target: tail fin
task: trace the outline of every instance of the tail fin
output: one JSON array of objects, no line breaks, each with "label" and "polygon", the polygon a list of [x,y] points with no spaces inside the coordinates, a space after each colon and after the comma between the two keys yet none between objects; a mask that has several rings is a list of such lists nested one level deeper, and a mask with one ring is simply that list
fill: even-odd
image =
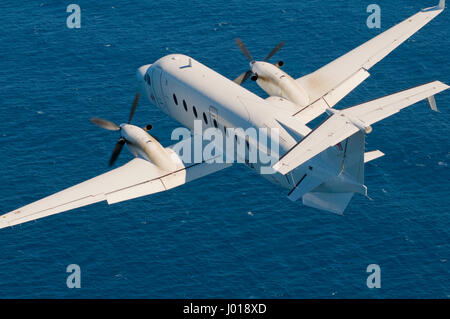
[{"label": "tail fin", "polygon": [[310,192],[306,193],[303,197],[303,205],[339,214],[342,214],[355,193],[359,193],[367,195],[367,189],[364,183],[364,162],[365,134],[360,131],[345,140],[342,144],[342,152],[337,160],[341,161],[341,169],[338,175],[329,179],[318,186]]},{"label": "tail fin", "polygon": [[327,193],[315,192],[311,192],[306,194],[303,198],[303,205],[318,209],[323,210],[337,214],[342,215],[345,209],[348,205],[354,193]]}]

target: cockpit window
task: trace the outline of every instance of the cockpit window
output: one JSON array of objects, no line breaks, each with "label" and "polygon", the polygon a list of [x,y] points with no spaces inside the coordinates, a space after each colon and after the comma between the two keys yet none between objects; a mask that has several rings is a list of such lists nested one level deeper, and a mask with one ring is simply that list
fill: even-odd
[{"label": "cockpit window", "polygon": [[185,100],[183,100],[183,106],[186,112],[188,109],[187,108],[187,104]]},{"label": "cockpit window", "polygon": [[178,105],[178,101],[176,96],[177,95],[173,94],[173,99],[175,104]]},{"label": "cockpit window", "polygon": [[148,73],[146,73],[144,77],[144,81],[149,85],[151,85],[151,81],[150,77]]},{"label": "cockpit window", "polygon": [[203,113],[203,119],[206,125],[208,124],[208,122],[207,117],[205,113]]},{"label": "cockpit window", "polygon": [[198,116],[197,111],[195,106],[193,106],[193,112],[196,119]]}]

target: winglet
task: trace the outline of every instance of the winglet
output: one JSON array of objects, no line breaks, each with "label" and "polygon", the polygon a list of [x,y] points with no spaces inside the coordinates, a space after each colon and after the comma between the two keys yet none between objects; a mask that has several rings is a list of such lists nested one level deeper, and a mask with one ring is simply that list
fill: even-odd
[{"label": "winglet", "polygon": [[434,96],[434,95],[431,96],[427,98],[427,99],[431,109],[436,112],[439,112],[439,110],[438,110]]},{"label": "winglet", "polygon": [[444,10],[446,5],[446,4],[445,0],[440,0],[438,5],[436,6],[420,10],[423,12],[426,12],[440,10]]}]

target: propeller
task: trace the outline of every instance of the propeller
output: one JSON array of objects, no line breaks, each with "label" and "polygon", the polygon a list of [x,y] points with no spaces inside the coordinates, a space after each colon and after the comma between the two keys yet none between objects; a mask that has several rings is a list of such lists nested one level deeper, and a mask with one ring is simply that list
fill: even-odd
[{"label": "propeller", "polygon": [[265,57],[263,61],[265,62],[267,61],[277,52],[284,46],[285,42],[286,41],[281,41],[269,54]]},{"label": "propeller", "polygon": [[248,50],[245,45],[240,38],[236,38],[235,41],[238,46],[249,61],[249,62],[253,63],[254,61],[254,60]]},{"label": "propeller", "polygon": [[110,121],[104,119],[98,118],[91,118],[91,122],[96,125],[104,129],[112,131],[116,131],[120,130],[120,127],[114,123]]},{"label": "propeller", "polygon": [[117,159],[126,141],[122,136],[117,142],[114,149],[109,161],[109,166],[111,167]]},{"label": "propeller", "polygon": [[[234,80],[235,83],[240,84],[244,83],[247,79],[251,77],[252,81],[256,81],[258,77],[255,73],[252,77],[253,72],[251,71],[253,70],[249,70],[243,73]],[[252,65],[255,61],[246,47],[242,40],[236,37],[235,41],[238,46],[242,52]],[[285,42],[286,41],[281,41],[264,59],[263,61],[265,62],[267,61],[284,46]],[[275,66],[280,67],[284,65],[284,61],[280,61],[276,63],[275,62]]]},{"label": "propeller", "polygon": [[[98,118],[91,118],[91,122],[97,126],[107,130],[114,131],[120,131],[122,127],[112,122],[104,119]],[[109,161],[109,166],[113,165],[117,159],[123,147],[126,143],[130,143],[125,138],[121,136],[117,142],[114,149]],[[131,122],[137,107],[140,97],[140,93],[138,92],[135,97],[133,101],[128,120],[127,125]],[[145,125],[144,130],[146,131],[150,130],[153,126],[150,124],[146,126]]]},{"label": "propeller", "polygon": [[127,123],[129,124],[131,121],[133,117],[137,106],[139,101],[140,95],[140,93],[138,92],[135,97],[133,101],[131,110],[130,111],[129,118]]}]

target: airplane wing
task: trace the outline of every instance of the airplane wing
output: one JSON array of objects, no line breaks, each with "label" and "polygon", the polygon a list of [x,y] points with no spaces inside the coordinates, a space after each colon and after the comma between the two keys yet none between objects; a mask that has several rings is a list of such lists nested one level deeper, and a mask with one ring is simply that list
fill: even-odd
[{"label": "airplane wing", "polygon": [[293,115],[299,117],[305,124],[322,114],[326,109],[334,106],[342,99],[366,79],[370,75],[367,71],[437,16],[445,9],[445,0],[440,0],[439,5],[431,8],[425,9],[412,16],[399,24],[391,28],[353,50],[312,73],[295,80],[309,93],[311,104],[298,112]]},{"label": "airplane wing", "polygon": [[273,167],[277,171],[285,175],[294,169],[328,148],[333,146],[360,130],[367,130],[370,125],[388,117],[398,112],[402,109],[414,104],[421,100],[428,98],[431,106],[435,110],[434,95],[449,88],[449,86],[439,81],[435,81],[424,85],[397,93],[362,104],[339,111],[333,110],[334,114],[325,121],[309,134],[303,138],[300,142],[285,154]]},{"label": "airplane wing", "polygon": [[[59,213],[106,200],[110,204],[119,202],[159,192],[168,190],[204,176],[221,170],[232,165],[224,163],[215,163],[210,161],[187,165],[180,161],[177,165],[177,169],[171,172],[163,171],[150,162],[141,158],[136,158],[120,167],[35,202],[0,216],[0,229]],[[170,147],[165,149],[170,151]]]}]

